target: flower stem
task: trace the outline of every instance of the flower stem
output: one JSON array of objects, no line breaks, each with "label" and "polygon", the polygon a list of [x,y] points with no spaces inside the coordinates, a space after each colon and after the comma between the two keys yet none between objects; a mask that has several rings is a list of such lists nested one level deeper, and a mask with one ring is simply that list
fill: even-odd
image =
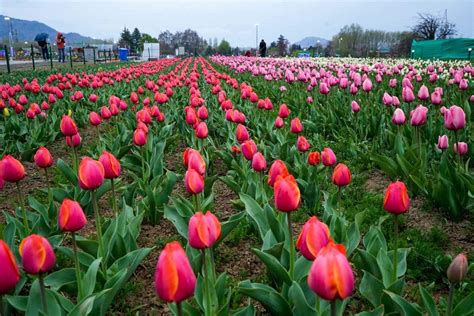
[{"label": "flower stem", "polygon": [[145,179],[145,150],[143,145],[141,148],[142,164],[142,177],[144,181]]},{"label": "flower stem", "polygon": [[99,257],[103,257],[103,263],[105,264],[104,250],[102,236],[102,230],[100,221],[100,217],[98,209],[96,196],[96,192],[94,189],[92,192],[92,200],[95,217],[96,222],[96,226],[98,241],[98,247]]},{"label": "flower stem", "polygon": [[289,272],[291,279],[293,279],[294,271],[295,250],[294,248],[293,241],[293,237],[291,221],[291,212],[287,212],[288,231],[289,237],[289,244],[290,250],[289,248],[290,253]]},{"label": "flower stem", "polygon": [[43,307],[43,311],[47,316],[48,314],[47,303],[46,299],[46,295],[44,283],[43,275],[41,272],[39,275],[39,283],[40,287],[41,297]]},{"label": "flower stem", "polygon": [[397,278],[397,274],[398,256],[398,233],[399,235],[398,228],[398,215],[394,215],[394,246],[393,265],[393,273],[392,278],[393,282],[395,282]]},{"label": "flower stem", "polygon": [[82,283],[82,279],[81,275],[80,264],[78,258],[77,245],[76,243],[75,232],[72,232],[72,242],[74,254],[75,262],[76,277],[78,292],[77,296],[77,300],[78,302],[83,298]]},{"label": "flower stem", "polygon": [[[461,167],[461,162],[460,158],[461,158],[459,150],[458,137],[457,130],[454,131],[455,140],[455,144],[457,148],[457,153],[455,153],[457,161],[458,167],[458,168]],[[454,146],[453,144],[453,148],[454,150]]]},{"label": "flower stem", "polygon": [[78,173],[78,161],[76,148],[75,146],[71,147],[73,148],[73,167],[76,174]]},{"label": "flower stem", "polygon": [[22,212],[23,222],[24,226],[29,234],[30,230],[27,217],[26,215],[26,211],[25,207],[21,190],[21,187],[19,183],[20,182],[16,182],[17,186],[17,190],[19,202]]},{"label": "flower stem", "polygon": [[[204,310],[205,310],[205,315],[213,315],[212,308],[211,304],[212,305],[210,293],[211,286],[209,282],[210,278],[207,263],[206,252],[206,248],[202,249],[202,269],[204,285],[205,297],[206,302]],[[206,307],[210,309],[208,311]]]},{"label": "flower stem", "polygon": [[178,316],[183,316],[183,313],[182,306],[181,302],[176,302],[177,310],[177,312]]},{"label": "flower stem", "polygon": [[454,284],[450,282],[449,291],[448,301],[447,312],[447,316],[451,316],[452,312],[452,306],[454,295],[455,288],[455,284]]},{"label": "flower stem", "polygon": [[118,212],[116,198],[115,187],[114,183],[114,179],[111,179],[112,198],[112,206],[116,216],[117,216]]},{"label": "flower stem", "polygon": [[4,304],[4,299],[3,295],[0,295],[0,315],[7,315],[7,309],[6,311],[7,304]]},{"label": "flower stem", "polygon": [[336,300],[332,300],[334,301],[331,301],[330,305],[331,307],[331,316],[335,316],[337,315],[337,311]]},{"label": "flower stem", "polygon": [[50,204],[52,201],[52,193],[50,183],[48,171],[48,168],[43,169],[45,170],[45,176],[47,184],[48,192],[48,203]]}]

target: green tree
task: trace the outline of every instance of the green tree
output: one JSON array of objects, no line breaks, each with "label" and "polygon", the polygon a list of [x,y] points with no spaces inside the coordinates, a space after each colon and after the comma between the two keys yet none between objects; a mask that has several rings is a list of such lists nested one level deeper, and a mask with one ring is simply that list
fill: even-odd
[{"label": "green tree", "polygon": [[137,54],[139,49],[141,38],[141,34],[138,28],[134,28],[133,32],[131,35],[131,46],[130,48],[133,53]]},{"label": "green tree", "polygon": [[217,48],[217,51],[219,54],[228,56],[231,55],[232,51],[229,42],[224,39],[220,42],[220,43]]},{"label": "green tree", "polygon": [[128,28],[124,27],[120,37],[119,44],[121,47],[130,48],[132,44],[132,36]]},{"label": "green tree", "polygon": [[278,49],[278,53],[280,56],[284,56],[287,54],[289,41],[282,35],[281,34],[278,38],[276,45],[276,46]]},{"label": "green tree", "polygon": [[144,51],[143,50],[144,48],[144,43],[157,43],[159,42],[157,38],[153,37],[150,35],[146,33],[142,33],[141,36],[139,46],[140,50]]}]

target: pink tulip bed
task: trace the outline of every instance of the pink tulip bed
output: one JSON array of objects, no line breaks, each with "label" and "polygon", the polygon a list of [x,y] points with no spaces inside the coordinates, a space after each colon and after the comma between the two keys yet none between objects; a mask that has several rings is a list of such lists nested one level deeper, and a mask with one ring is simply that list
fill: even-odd
[{"label": "pink tulip bed", "polygon": [[0,315],[262,315],[474,315],[474,279],[471,262],[474,255],[474,132],[474,68],[467,62],[376,59],[289,59],[214,56],[206,58],[168,59],[142,63],[84,67],[80,72],[21,72],[0,76]]}]

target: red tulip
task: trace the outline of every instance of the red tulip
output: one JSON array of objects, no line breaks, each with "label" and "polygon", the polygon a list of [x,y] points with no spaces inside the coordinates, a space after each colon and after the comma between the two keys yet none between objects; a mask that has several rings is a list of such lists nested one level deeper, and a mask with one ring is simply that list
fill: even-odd
[{"label": "red tulip", "polygon": [[291,120],[290,127],[290,132],[296,134],[301,133],[303,131],[303,127],[299,119],[300,118],[293,118],[295,119]]},{"label": "red tulip", "polygon": [[208,128],[206,123],[204,122],[199,122],[195,130],[195,134],[197,138],[202,139],[204,139],[208,137]]},{"label": "red tulip", "polygon": [[66,143],[68,147],[72,147],[71,148],[80,146],[82,139],[79,133],[76,134],[72,136],[66,136]]},{"label": "red tulip", "polygon": [[106,151],[103,151],[102,154],[99,159],[99,162],[103,165],[106,179],[112,179],[117,178],[120,176],[121,172],[121,166],[119,161],[115,156],[110,153]]},{"label": "red tulip", "polygon": [[284,125],[284,120],[280,117],[279,116],[275,119],[274,126],[274,127],[278,129],[283,127]]},{"label": "red tulip", "polygon": [[89,121],[92,126],[97,126],[101,124],[102,120],[100,116],[95,112],[90,112],[89,115]]},{"label": "red tulip", "polygon": [[262,153],[258,152],[256,152],[253,157],[252,160],[252,169],[258,172],[262,171],[267,167],[267,163]]},{"label": "red tulip", "polygon": [[251,160],[253,159],[253,155],[257,152],[257,147],[254,141],[252,140],[246,140],[248,141],[244,141],[241,145],[241,150],[246,160]]},{"label": "red tulip", "polygon": [[147,136],[144,130],[140,128],[139,128],[134,131],[133,140],[134,144],[138,146],[143,146],[146,144],[147,140]]},{"label": "red tulip", "polygon": [[274,184],[274,200],[276,208],[280,211],[284,212],[288,212],[295,211],[299,207],[300,201],[300,191],[297,183],[294,177],[291,174],[283,178],[280,174]]},{"label": "red tulip", "polygon": [[66,115],[63,115],[60,125],[60,129],[63,135],[66,136],[72,136],[78,133],[78,130],[76,125],[72,118]]},{"label": "red tulip", "polygon": [[139,98],[136,92],[132,92],[130,97],[130,101],[134,104],[138,104],[139,100]]},{"label": "red tulip", "polygon": [[236,129],[236,137],[239,143],[241,143],[249,139],[249,134],[245,126],[239,123]]},{"label": "red tulip", "polygon": [[80,230],[86,225],[87,221],[86,217],[79,203],[75,201],[65,198],[60,207],[58,215],[58,225],[61,231],[68,232],[75,232]]},{"label": "red tulip", "polygon": [[339,163],[335,168],[332,175],[332,182],[336,185],[340,187],[347,186],[351,181],[351,177],[352,179],[351,173],[349,169],[345,164],[341,163]]},{"label": "red tulip", "polygon": [[281,104],[279,108],[278,116],[282,118],[285,118],[289,116],[290,112],[290,110],[289,110],[287,105],[285,104]]},{"label": "red tulip", "polygon": [[410,202],[408,194],[407,189],[404,183],[399,181],[390,184],[387,189],[384,200],[384,209],[389,212],[395,214],[399,214],[404,213],[409,209]]},{"label": "red tulip", "polygon": [[190,264],[186,254],[180,244],[176,241],[168,243],[160,255],[157,263],[155,275],[155,286],[158,296],[162,299],[168,302],[180,302],[193,295],[196,283],[196,277]]},{"label": "red tulip", "polygon": [[308,164],[313,165],[318,165],[321,161],[321,156],[319,152],[310,152],[308,156]]},{"label": "red tulip", "polygon": [[330,232],[328,226],[324,223],[318,220],[317,216],[312,216],[304,225],[302,230],[298,238],[296,243],[296,247],[306,259],[311,261],[315,259],[319,251],[327,245],[330,240]]},{"label": "red tulip", "polygon": [[188,169],[185,175],[185,183],[186,191],[189,193],[193,194],[197,194],[201,193],[204,189],[204,177],[200,174],[194,169]]},{"label": "red tulip", "polygon": [[106,120],[110,119],[112,116],[112,114],[110,110],[107,106],[102,106],[100,111],[101,115],[102,118]]},{"label": "red tulip", "polygon": [[48,240],[40,235],[33,234],[23,239],[19,247],[19,251],[22,258],[22,264],[23,268],[27,273],[35,275],[47,272],[51,270],[55,266],[56,258],[52,247]]},{"label": "red tulip", "polygon": [[53,162],[53,158],[48,149],[44,147],[40,147],[37,151],[34,156],[34,161],[36,165],[40,168],[48,168],[52,166]]},{"label": "red tulip", "polygon": [[285,177],[289,175],[288,169],[287,168],[285,164],[282,160],[277,160],[275,161],[274,161],[269,170],[268,179],[268,185],[272,187],[273,187],[279,175],[280,176]]},{"label": "red tulip", "polygon": [[335,163],[336,165],[337,160],[336,156],[332,150],[332,149],[325,147],[321,153],[321,155],[322,161],[324,166],[333,166]]},{"label": "red tulip", "polygon": [[309,142],[307,140],[304,136],[299,136],[297,140],[297,147],[298,151],[303,152],[309,150],[310,146]]},{"label": "red tulip", "polygon": [[188,232],[188,239],[190,246],[196,249],[200,249],[209,248],[213,246],[216,241],[220,238],[221,232],[221,225],[219,221],[215,215],[208,211],[205,215],[203,213],[199,212],[196,213],[190,218]]},{"label": "red tulip", "polygon": [[345,246],[329,242],[326,247],[320,250],[313,263],[310,270],[307,281],[309,286],[317,295],[326,300],[332,301],[338,299],[343,300],[351,295],[354,289],[354,275],[346,256]]},{"label": "red tulip", "polygon": [[0,240],[0,269],[2,276],[0,279],[0,295],[6,294],[13,289],[14,289],[20,278],[19,270],[14,256],[9,247],[3,240]]},{"label": "red tulip", "polygon": [[85,190],[94,190],[98,188],[104,183],[105,173],[103,165],[98,161],[94,160],[90,157],[86,157],[82,159],[82,160],[79,166],[78,174],[79,184],[80,187]]},{"label": "red tulip", "polygon": [[199,174],[204,175],[206,171],[206,164],[201,154],[197,151],[191,148],[189,148],[184,152],[183,159],[183,163],[185,167],[196,170]]},{"label": "red tulip", "polygon": [[192,108],[188,107],[186,111],[186,123],[189,125],[193,125],[197,123],[197,116],[196,111]]},{"label": "red tulip", "polygon": [[208,117],[208,112],[206,107],[204,106],[202,106],[198,109],[197,114],[199,119],[202,120],[206,120]]},{"label": "red tulip", "polygon": [[25,170],[23,166],[20,161],[9,155],[5,155],[1,161],[0,168],[0,174],[2,175],[2,179],[8,182],[15,183],[21,181],[25,176]]}]

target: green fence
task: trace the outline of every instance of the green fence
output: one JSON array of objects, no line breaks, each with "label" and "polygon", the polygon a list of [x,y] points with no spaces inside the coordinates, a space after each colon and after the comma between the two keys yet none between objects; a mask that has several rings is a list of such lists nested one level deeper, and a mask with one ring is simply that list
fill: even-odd
[{"label": "green fence", "polygon": [[458,38],[454,39],[435,40],[417,41],[413,40],[412,45],[412,58],[431,59],[469,59],[474,56],[471,56],[474,52],[471,51],[474,49],[474,39],[470,38]]}]

